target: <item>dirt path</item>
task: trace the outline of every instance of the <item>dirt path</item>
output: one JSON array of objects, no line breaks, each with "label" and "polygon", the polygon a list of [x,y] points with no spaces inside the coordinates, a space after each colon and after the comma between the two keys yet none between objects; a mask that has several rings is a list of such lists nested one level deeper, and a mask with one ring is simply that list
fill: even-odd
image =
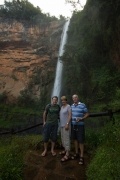
[{"label": "dirt path", "polygon": [[49,151],[46,156],[47,157],[41,157],[41,155],[42,151],[31,151],[27,154],[26,161],[25,176],[25,180],[86,180],[86,178],[85,171],[89,162],[89,158],[87,154],[86,153],[84,158],[85,160],[84,166],[83,164],[82,166],[78,164],[79,159],[74,160],[70,160],[66,162],[62,163],[60,161],[62,157],[63,156],[59,155],[60,150],[56,150],[57,154],[54,158]]}]

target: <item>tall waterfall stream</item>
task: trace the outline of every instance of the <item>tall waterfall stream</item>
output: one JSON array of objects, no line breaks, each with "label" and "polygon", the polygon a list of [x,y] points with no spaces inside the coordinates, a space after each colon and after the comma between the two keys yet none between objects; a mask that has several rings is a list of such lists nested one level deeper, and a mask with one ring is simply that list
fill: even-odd
[{"label": "tall waterfall stream", "polygon": [[60,56],[62,56],[64,52],[64,45],[66,44],[67,40],[67,34],[68,28],[70,21],[69,19],[65,24],[63,28],[63,33],[62,31],[60,46],[59,51],[58,62],[57,60],[56,74],[55,78],[54,85],[52,93],[52,97],[55,96],[59,97],[58,98],[58,102],[59,104],[61,91],[62,85],[62,78],[63,64],[61,60],[60,61]]}]

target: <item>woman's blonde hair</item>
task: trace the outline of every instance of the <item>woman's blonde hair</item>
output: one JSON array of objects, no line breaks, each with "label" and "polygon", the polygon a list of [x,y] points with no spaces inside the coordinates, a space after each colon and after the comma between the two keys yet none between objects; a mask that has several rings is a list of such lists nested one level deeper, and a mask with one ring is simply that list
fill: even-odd
[{"label": "woman's blonde hair", "polygon": [[62,96],[61,98],[61,102],[63,100],[67,101],[67,97],[66,96]]}]

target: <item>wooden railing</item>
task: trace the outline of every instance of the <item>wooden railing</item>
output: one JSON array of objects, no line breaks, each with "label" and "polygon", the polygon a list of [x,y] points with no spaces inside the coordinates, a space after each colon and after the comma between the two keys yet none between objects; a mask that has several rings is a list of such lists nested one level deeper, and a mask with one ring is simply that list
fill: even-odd
[{"label": "wooden railing", "polygon": [[[110,120],[112,120],[114,124],[114,119],[113,114],[116,113],[120,113],[120,110],[114,111],[110,110],[106,112],[92,113],[89,114],[89,117],[94,117],[105,116],[109,116],[110,118]],[[22,130],[15,131],[13,128],[9,131],[4,132],[0,132],[0,135],[8,134],[12,134],[10,135],[14,134],[21,133],[21,132],[29,130],[36,127],[44,125],[42,124],[44,123],[39,123],[30,127],[21,129]]]}]

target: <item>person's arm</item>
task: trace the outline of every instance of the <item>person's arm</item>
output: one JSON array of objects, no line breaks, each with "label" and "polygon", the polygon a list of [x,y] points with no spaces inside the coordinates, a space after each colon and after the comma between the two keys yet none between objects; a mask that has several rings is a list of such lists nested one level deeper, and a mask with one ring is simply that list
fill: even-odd
[{"label": "person's arm", "polygon": [[46,109],[43,114],[43,127],[45,125],[46,121],[46,116],[47,114]]},{"label": "person's arm", "polygon": [[82,116],[81,120],[87,119],[85,118],[89,117],[89,112],[88,112],[86,113],[85,113],[83,117]]},{"label": "person's arm", "polygon": [[72,109],[68,110],[68,118],[66,126],[65,124],[65,129],[68,130],[69,129],[69,125],[71,122],[72,114],[71,110]]},{"label": "person's arm", "polygon": [[89,116],[89,112],[86,112],[83,117],[79,118],[77,118],[76,122],[78,122],[85,119]]}]

